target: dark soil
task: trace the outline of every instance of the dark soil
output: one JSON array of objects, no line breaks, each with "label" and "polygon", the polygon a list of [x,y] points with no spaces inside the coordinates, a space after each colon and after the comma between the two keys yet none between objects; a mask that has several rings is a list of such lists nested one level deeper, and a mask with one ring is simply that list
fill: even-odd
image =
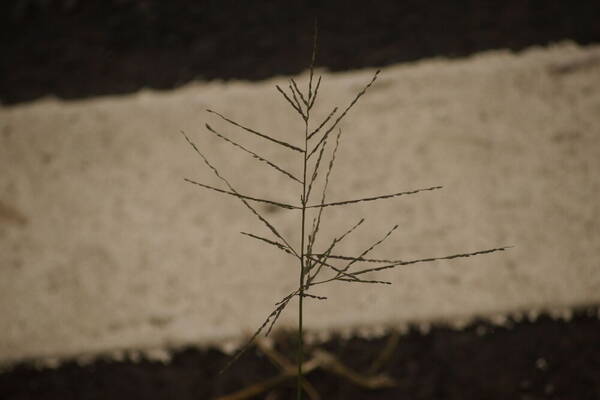
[{"label": "dark soil", "polygon": [[433,56],[459,57],[489,49],[506,48],[517,50],[567,39],[586,44],[600,41],[600,2],[596,0],[509,0],[497,1],[465,0],[384,0],[373,2],[354,0],[300,1],[254,0],[250,2],[227,0],[212,1],[188,0],[170,1],[148,0],[2,0],[0,6],[0,102],[7,104],[29,101],[49,94],[68,99],[131,92],[143,88],[170,89],[196,79],[241,79],[256,80],[278,75],[294,74],[305,68],[311,52],[313,19],[318,16],[320,28],[320,65],[334,71],[386,65]]},{"label": "dark soil", "polygon": [[[361,389],[333,374],[320,370],[311,373],[307,378],[317,389],[323,399],[454,399],[458,400],[477,399],[528,399],[600,400],[600,322],[596,308],[578,311],[570,322],[558,321],[543,316],[535,322],[511,322],[502,328],[481,322],[459,331],[440,326],[423,335],[416,328],[401,336],[399,346],[382,370],[398,381],[396,388],[374,391]],[[23,399],[179,399],[209,399],[232,392],[276,375],[278,371],[261,352],[253,348],[221,376],[217,373],[230,357],[214,349],[204,350],[188,348],[174,352],[172,361],[166,364],[144,360],[138,362],[101,360],[83,367],[74,362],[68,362],[56,369],[38,370],[30,365],[21,365],[0,375],[0,398],[8,400]],[[356,371],[366,371],[384,346],[388,337],[374,340],[336,338],[320,345]],[[270,399],[294,399],[294,387],[293,381],[272,391]],[[282,352],[293,360],[293,336],[283,336],[278,342]]]}]

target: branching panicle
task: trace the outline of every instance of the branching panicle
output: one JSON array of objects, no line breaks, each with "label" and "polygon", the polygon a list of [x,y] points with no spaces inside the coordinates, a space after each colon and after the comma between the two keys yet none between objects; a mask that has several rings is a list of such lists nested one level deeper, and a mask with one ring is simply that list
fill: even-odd
[{"label": "branching panicle", "polygon": [[235,126],[240,128],[248,132],[283,146],[294,150],[300,152],[305,152],[300,148],[283,141],[274,138],[268,135],[259,132],[250,128],[244,126],[236,122],[213,110],[207,109],[206,111],[213,114],[217,115],[224,120]]},{"label": "branching panicle", "polygon": [[[253,207],[248,203],[244,197],[238,196],[238,197],[247,208],[277,237],[283,241],[289,248],[293,248],[287,241],[269,221],[265,218]],[[229,181],[222,177],[218,171],[199,150],[195,144],[189,138],[183,131],[180,131],[187,141],[201,158],[206,165],[211,169],[216,176],[228,186],[232,193],[237,193]]]},{"label": "branching panicle", "polygon": [[[319,236],[324,208],[387,199],[441,189],[437,186],[395,193],[334,202],[326,202],[330,178],[340,143],[342,132],[338,125],[350,110],[375,82],[380,71],[376,71],[372,78],[356,95],[339,115],[336,106],[316,128],[309,130],[312,109],[316,102],[321,83],[321,75],[314,85],[314,70],[317,52],[317,26],[315,21],[314,41],[306,92],[302,92],[296,81],[292,78],[288,86],[289,94],[276,84],[277,89],[294,111],[302,117],[304,124],[304,145],[299,147],[245,126],[213,110],[206,110],[226,122],[246,132],[301,154],[302,177],[298,177],[282,166],[271,161],[220,133],[210,125],[204,124],[208,131],[294,181],[302,185],[299,195],[300,205],[289,204],[239,193],[198,148],[196,144],[182,131],[181,133],[203,162],[227,188],[223,189],[188,179],[186,181],[197,186],[237,198],[266,226],[274,237],[267,237],[241,231],[243,235],[267,244],[295,258],[299,263],[299,283],[297,288],[277,302],[273,310],[240,350],[232,357],[223,370],[227,368],[241,356],[261,333],[269,334],[292,299],[298,299],[298,399],[302,397],[303,333],[303,299],[324,300],[328,297],[307,292],[315,286],[331,282],[378,284],[391,285],[389,281],[362,279],[361,275],[413,264],[469,257],[503,251],[509,247],[502,247],[438,257],[423,258],[404,261],[365,257],[388,239],[398,226],[394,226],[380,239],[374,242],[354,257],[335,252],[337,245],[364,223],[364,217],[340,235],[334,238],[324,250],[314,251],[315,246],[321,247]],[[300,247],[293,247],[274,225],[268,220],[251,204],[258,202],[286,210],[301,211],[300,229],[301,237]],[[307,204],[317,181],[322,190],[319,203]],[[337,127],[338,132],[333,150],[327,146],[329,135]],[[308,230],[306,225],[310,211],[313,225]],[[330,157],[328,166],[323,165],[326,151]],[[309,160],[316,151],[319,155],[314,162]],[[327,277],[317,279],[322,271]],[[362,269],[350,268],[359,263]],[[309,146],[309,140],[318,137]]]},{"label": "branching panicle", "polygon": [[296,92],[290,83],[288,86],[290,91],[292,94],[292,99],[293,99],[296,106],[303,119],[306,121],[308,117],[302,107],[296,95]]},{"label": "branching panicle", "polygon": [[302,111],[299,107],[299,105],[296,105],[289,97],[283,89],[278,85],[276,85],[276,89],[281,93],[286,100],[296,111],[298,113],[303,117],[304,116]]},{"label": "branching panicle", "polygon": [[[321,200],[320,204],[324,204],[329,183],[329,178],[335,162],[337,151],[339,147],[342,131],[340,129],[336,138],[336,142],[328,167],[325,178],[325,181],[323,186]],[[310,240],[308,249],[310,253],[311,252],[318,233],[320,228],[322,213],[325,207],[320,207],[317,214],[313,227]],[[307,208],[311,207],[305,206]]]},{"label": "branching panicle", "polygon": [[348,271],[353,264],[359,260],[356,259],[363,257],[369,253],[375,248],[385,241],[398,227],[398,225],[396,225],[386,233],[383,238],[382,238],[374,243],[362,252],[357,258],[353,259],[342,269],[344,272]]},{"label": "branching panicle", "polygon": [[322,122],[319,126],[308,135],[308,138],[309,140],[322,129],[322,128],[331,118],[337,111],[338,109],[339,108],[335,107],[334,108],[330,113]]},{"label": "branching panicle", "polygon": [[309,200],[313,185],[318,175],[319,169],[324,152],[325,148],[327,144],[327,141],[324,141],[322,145],[320,150],[319,155],[315,163],[312,176],[308,186],[306,197],[306,202],[310,201]]},{"label": "branching panicle", "polygon": [[366,92],[370,88],[377,78],[381,70],[377,70],[372,79],[357,95],[342,113],[336,120],[332,126],[328,129],[317,144],[309,154],[309,159],[316,150],[321,142],[326,139],[329,134],[337,125],[344,117],[347,113]]},{"label": "branching panicle", "polygon": [[303,183],[292,174],[281,167],[261,156],[246,148],[240,144],[234,141],[215,131],[209,124],[205,124],[206,129],[218,137],[238,148],[250,154],[254,158],[264,162],[276,170],[301,184]]},{"label": "branching panicle", "polygon": [[312,109],[313,106],[317,97],[318,92],[320,85],[322,77],[323,76],[319,76],[315,89],[313,96],[311,99],[309,106],[309,109]]},{"label": "branching panicle", "polygon": [[306,107],[308,108],[309,103],[308,102],[304,97],[304,96],[301,91],[300,91],[296,82],[293,78],[291,78],[291,82],[292,86],[290,88],[292,91],[292,93],[297,93]]},{"label": "branching panicle", "polygon": [[311,259],[312,260],[318,262],[320,265],[315,273],[308,277],[308,282],[309,284],[317,277],[320,271],[322,266],[327,262],[328,256],[335,247],[338,244],[359,227],[366,219],[362,218],[354,225],[340,236],[334,239],[328,248],[324,253],[319,256],[317,260]]}]

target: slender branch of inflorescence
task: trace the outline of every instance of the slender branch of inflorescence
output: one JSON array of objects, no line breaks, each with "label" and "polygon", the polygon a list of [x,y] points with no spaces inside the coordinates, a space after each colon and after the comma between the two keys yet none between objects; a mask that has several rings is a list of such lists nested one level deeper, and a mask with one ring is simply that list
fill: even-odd
[{"label": "slender branch of inflorescence", "polygon": [[[407,265],[437,261],[442,260],[449,260],[459,258],[463,258],[503,251],[513,247],[514,246],[506,246],[497,248],[489,249],[468,253],[462,253],[445,256],[416,259],[404,261],[399,261],[386,265],[378,267],[365,269],[353,272],[349,274],[356,277],[365,273],[379,271]],[[312,283],[311,286],[315,286],[337,280],[339,280],[338,276],[334,277]],[[356,259],[351,257],[345,258],[343,259]]]},{"label": "slender branch of inflorescence", "polygon": [[[194,142],[182,131],[180,131],[190,145],[201,158],[205,164],[209,167],[217,177],[229,187],[231,194],[237,194],[239,199],[267,228],[289,248],[294,248],[289,243],[275,227],[272,223],[271,223],[260,213],[253,207],[249,203],[245,197],[238,194],[237,192],[227,179],[222,176],[217,169],[213,166],[202,152],[198,148]],[[208,188],[212,189],[214,188],[210,187]]]},{"label": "slender branch of inflorescence", "polygon": [[332,130],[333,130],[344,117],[347,113],[366,92],[376,80],[380,70],[377,70],[374,75],[371,81],[364,87],[362,91],[357,94],[357,95],[336,120],[324,134],[319,141],[313,148],[313,150],[309,152],[308,157],[309,159],[318,148],[322,141],[324,141]]},{"label": "slender branch of inflorescence", "polygon": [[301,184],[303,183],[291,173],[287,171],[273,162],[267,159],[248,149],[242,145],[230,139],[214,130],[209,124],[205,124],[206,129],[218,137],[249,154],[253,157],[265,163],[279,172],[287,176],[297,182]]},{"label": "slender branch of inflorescence", "polygon": [[313,205],[307,206],[307,208],[321,208],[335,206],[344,205],[361,202],[367,202],[377,200],[379,200],[407,195],[414,194],[425,191],[430,191],[444,188],[441,185],[432,187],[401,192],[390,194],[364,198],[349,200],[342,201],[329,203],[324,203]]}]

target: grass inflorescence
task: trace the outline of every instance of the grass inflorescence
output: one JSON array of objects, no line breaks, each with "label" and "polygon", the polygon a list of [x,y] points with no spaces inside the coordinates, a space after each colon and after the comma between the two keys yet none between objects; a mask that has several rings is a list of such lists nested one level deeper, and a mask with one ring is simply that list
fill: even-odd
[{"label": "grass inflorescence", "polygon": [[[355,203],[377,201],[442,189],[438,186],[400,191],[395,193],[331,202],[327,201],[327,191],[343,132],[339,125],[349,112],[376,81],[381,71],[376,71],[372,77],[340,113],[337,106],[321,121],[313,123],[312,114],[321,86],[322,76],[315,80],[314,71],[317,49],[317,34],[315,26],[314,42],[307,86],[304,92],[294,79],[290,79],[287,90],[276,84],[276,89],[291,108],[302,119],[301,145],[295,145],[239,123],[216,111],[208,109],[207,112],[218,116],[221,120],[246,133],[254,136],[270,145],[276,145],[297,155],[302,168],[302,176],[296,176],[285,167],[271,161],[206,124],[205,128],[211,133],[286,177],[297,188],[300,201],[296,204],[289,204],[273,199],[259,198],[249,194],[242,194],[226,179],[206,156],[185,133],[181,133],[207,166],[226,187],[220,188],[190,179],[184,180],[202,188],[238,198],[243,204],[271,233],[273,237],[266,237],[246,232],[240,232],[246,236],[267,244],[293,258],[298,264],[298,287],[275,303],[275,307],[242,348],[231,358],[225,369],[241,356],[261,333],[269,334],[282,313],[294,298],[298,298],[298,354],[297,358],[298,398],[302,398],[304,352],[303,341],[303,300],[323,301],[328,298],[309,292],[316,286],[332,282],[390,285],[388,281],[365,279],[360,278],[365,274],[413,264],[474,256],[502,251],[509,247],[498,247],[474,252],[410,260],[397,260],[369,258],[369,254],[391,236],[398,226],[394,226],[379,239],[368,245],[356,255],[338,254],[335,248],[363,223],[364,218],[344,230],[329,243],[323,243],[319,239],[324,210],[329,207],[349,206]],[[254,206],[261,203],[298,213],[298,229],[301,235],[299,246],[294,246],[267,217]],[[335,140],[331,140],[332,132],[336,132]],[[319,197],[314,193],[320,187]]]}]

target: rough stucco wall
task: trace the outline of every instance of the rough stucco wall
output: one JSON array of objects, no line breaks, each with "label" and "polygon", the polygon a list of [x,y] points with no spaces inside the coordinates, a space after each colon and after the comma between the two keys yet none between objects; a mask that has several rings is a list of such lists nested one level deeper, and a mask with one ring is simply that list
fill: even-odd
[{"label": "rough stucco wall", "polygon": [[[0,109],[0,311],[0,359],[99,352],[119,348],[217,342],[255,330],[279,299],[295,287],[298,275],[294,261],[238,234],[243,231],[266,235],[266,229],[235,200],[183,183],[183,176],[219,185],[178,132],[183,128],[242,191],[262,197],[275,193],[279,200],[297,202],[297,188],[282,176],[257,166],[255,161],[205,132],[204,122],[241,141],[297,171],[301,166],[291,153],[250,138],[204,111],[208,106],[250,126],[299,144],[301,123],[272,88],[281,78],[259,83],[198,83],[170,93],[141,92],[136,95],[70,102],[47,99],[25,105]],[[535,48],[518,55],[500,51],[454,61],[438,59],[386,68],[377,82],[348,117],[330,192],[331,201],[442,184],[445,189],[392,200],[328,210],[324,239],[346,229],[363,215],[368,221],[342,249],[357,254],[397,222],[401,228],[374,256],[408,259],[435,256],[515,244],[509,252],[475,258],[427,264],[381,273],[378,277],[395,283],[389,288],[332,284],[315,293],[329,296],[329,301],[308,305],[305,324],[316,330],[400,325],[408,321],[459,320],[532,309],[566,307],[600,301],[600,201],[600,46],[582,48],[566,43],[545,49]],[[370,78],[372,71],[325,74],[319,116],[324,117],[335,104],[345,105]],[[258,206],[296,244],[294,229],[300,215]],[[293,325],[296,310],[293,303],[281,319],[282,325]]]}]

